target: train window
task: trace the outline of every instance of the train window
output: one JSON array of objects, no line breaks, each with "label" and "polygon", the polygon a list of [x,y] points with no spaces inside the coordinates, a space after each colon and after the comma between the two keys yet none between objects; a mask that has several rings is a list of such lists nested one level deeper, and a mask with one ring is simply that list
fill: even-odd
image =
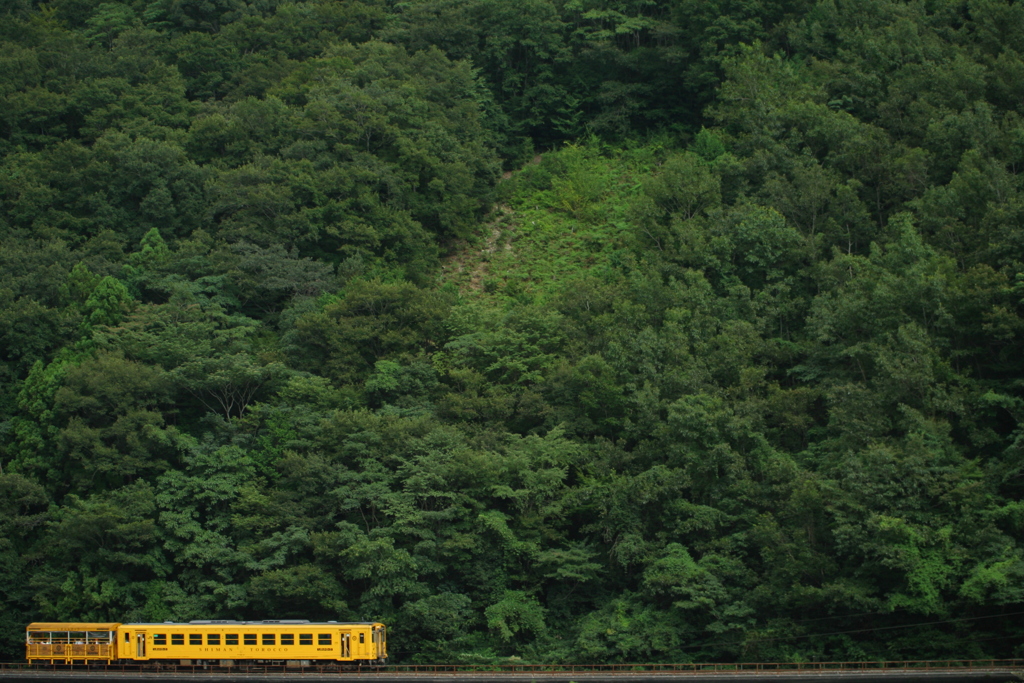
[{"label": "train window", "polygon": [[46,632],[29,632],[29,644],[45,644],[49,643],[49,634]]},{"label": "train window", "polygon": [[313,645],[313,638],[312,634],[299,634],[300,645]]},{"label": "train window", "polygon": [[365,641],[365,634],[361,632],[360,634],[359,632],[359,643],[364,645]]},{"label": "train window", "polygon": [[264,633],[262,636],[262,645],[275,645],[276,634],[268,633]]},{"label": "train window", "polygon": [[221,645],[220,641],[221,639],[220,634],[207,634],[207,645]]},{"label": "train window", "polygon": [[193,633],[189,635],[189,645],[202,645],[202,633]]},{"label": "train window", "polygon": [[294,645],[294,634],[281,634],[280,641],[281,646],[290,646]]},{"label": "train window", "polygon": [[238,645],[238,634],[225,634],[225,645]]},{"label": "train window", "polygon": [[332,645],[332,634],[328,633],[327,634],[319,633],[318,636],[318,645]]},{"label": "train window", "polygon": [[167,634],[155,633],[153,635],[153,645],[167,645]]},{"label": "train window", "polygon": [[125,643],[129,643],[130,641],[130,634],[127,632],[125,632],[124,637],[124,641]]},{"label": "train window", "polygon": [[250,634],[246,633],[248,634],[243,634],[244,641],[244,645],[257,645],[257,634]]},{"label": "train window", "polygon": [[171,645],[184,645],[184,634],[171,634]]}]

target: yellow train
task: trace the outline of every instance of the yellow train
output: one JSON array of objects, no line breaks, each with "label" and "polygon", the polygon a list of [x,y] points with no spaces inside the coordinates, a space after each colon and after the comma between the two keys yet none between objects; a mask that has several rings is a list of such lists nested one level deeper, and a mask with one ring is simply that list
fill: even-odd
[{"label": "yellow train", "polygon": [[209,664],[224,666],[249,663],[280,664],[295,666],[348,663],[352,664],[383,665],[387,657],[386,626],[376,622],[311,622],[303,620],[259,621],[210,621],[183,623],[31,623],[26,628],[26,655],[29,663],[70,664],[144,662],[190,665]]}]

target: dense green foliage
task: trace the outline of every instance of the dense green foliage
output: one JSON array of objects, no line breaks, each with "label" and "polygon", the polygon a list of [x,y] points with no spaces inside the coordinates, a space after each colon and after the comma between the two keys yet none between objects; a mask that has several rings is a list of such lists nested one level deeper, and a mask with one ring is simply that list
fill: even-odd
[{"label": "dense green foliage", "polygon": [[1024,4],[1005,0],[260,0],[6,1],[0,13],[0,655],[20,658],[23,626],[30,620],[378,619],[390,624],[393,661],[640,661],[873,659],[1024,656]]}]

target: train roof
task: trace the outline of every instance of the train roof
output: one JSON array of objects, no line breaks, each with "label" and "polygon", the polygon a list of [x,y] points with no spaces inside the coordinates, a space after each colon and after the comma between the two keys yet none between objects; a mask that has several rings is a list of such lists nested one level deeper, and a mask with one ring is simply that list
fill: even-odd
[{"label": "train roof", "polygon": [[370,626],[381,623],[372,621],[360,622],[339,622],[335,621],[319,622],[312,622],[308,620],[271,620],[249,621],[225,620],[194,620],[189,622],[142,622],[132,623],[110,622],[99,623],[77,622],[35,622],[28,625],[25,630],[32,631],[92,631],[115,630],[120,626],[182,626],[285,626]]},{"label": "train roof", "polygon": [[161,625],[174,626],[199,626],[220,625],[259,626],[266,625],[299,626],[307,625],[312,626],[338,626],[373,625],[380,622],[340,622],[336,621],[318,622],[312,622],[308,620],[264,620],[250,621],[228,620],[193,620],[188,622],[160,622],[124,624],[128,626],[157,626]]},{"label": "train roof", "polygon": [[90,622],[35,622],[29,624],[25,629],[29,631],[95,631],[114,630],[122,624],[119,622],[106,622],[102,623]]}]

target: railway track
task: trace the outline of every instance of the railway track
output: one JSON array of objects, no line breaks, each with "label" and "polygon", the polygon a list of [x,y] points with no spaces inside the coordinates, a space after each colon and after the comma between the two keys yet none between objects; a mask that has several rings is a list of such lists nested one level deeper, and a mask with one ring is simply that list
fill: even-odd
[{"label": "railway track", "polygon": [[760,681],[779,683],[826,679],[848,683],[891,683],[898,681],[921,683],[936,681],[943,683],[1018,683],[1024,681],[1024,659],[998,660],[936,660],[880,662],[721,663],[568,665],[521,664],[493,665],[396,665],[380,667],[354,667],[347,669],[322,666],[305,667],[240,665],[234,666],[199,666],[163,665],[159,669],[134,665],[87,666],[83,665],[43,666],[16,663],[0,664],[0,683],[35,683],[108,680],[128,683],[175,679],[181,681],[216,681],[220,683],[295,683],[299,680],[312,681],[336,680],[341,677],[381,683],[452,683],[527,683],[534,680],[549,683],[621,683],[627,679],[632,683],[683,681],[690,683],[756,683]]}]

